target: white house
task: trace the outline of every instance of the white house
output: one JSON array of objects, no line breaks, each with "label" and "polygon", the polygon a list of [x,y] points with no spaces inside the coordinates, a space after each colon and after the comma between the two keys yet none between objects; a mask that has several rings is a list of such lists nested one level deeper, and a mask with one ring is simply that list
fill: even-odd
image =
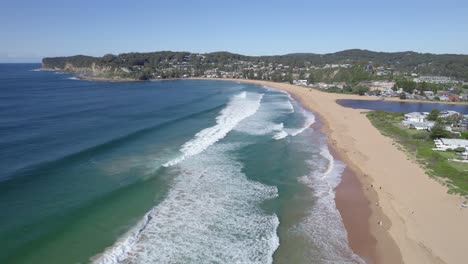
[{"label": "white house", "polygon": [[444,151],[450,149],[455,149],[460,147],[464,147],[466,150],[468,147],[468,140],[462,139],[453,139],[442,138],[434,140],[434,141],[437,150],[440,150]]},{"label": "white house", "polygon": [[416,122],[425,122],[427,117],[430,114],[427,112],[411,112],[413,113],[409,113],[405,114],[405,121]]},{"label": "white house", "polygon": [[423,91],[424,94],[429,97],[433,97],[434,96],[434,92],[432,91]]},{"label": "white house", "polygon": [[445,118],[456,115],[460,115],[461,114],[455,111],[447,110],[445,111],[440,112],[439,116],[443,118]]},{"label": "white house", "polygon": [[306,86],[307,84],[307,80],[293,80],[293,84],[298,85],[302,85]]},{"label": "white house", "polygon": [[424,122],[411,122],[408,126],[413,129],[420,130],[431,130],[432,128],[435,124],[435,122],[431,121],[428,121]]}]

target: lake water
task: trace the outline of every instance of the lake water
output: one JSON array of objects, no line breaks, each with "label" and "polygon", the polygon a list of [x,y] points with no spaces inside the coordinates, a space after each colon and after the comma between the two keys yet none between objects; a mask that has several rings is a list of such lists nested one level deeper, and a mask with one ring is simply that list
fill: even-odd
[{"label": "lake water", "polygon": [[391,112],[429,112],[433,109],[446,110],[450,110],[460,112],[458,113],[468,114],[468,104],[463,105],[431,103],[411,102],[399,102],[379,100],[369,100],[347,99],[341,99],[336,102],[343,106],[356,109],[381,110]]}]

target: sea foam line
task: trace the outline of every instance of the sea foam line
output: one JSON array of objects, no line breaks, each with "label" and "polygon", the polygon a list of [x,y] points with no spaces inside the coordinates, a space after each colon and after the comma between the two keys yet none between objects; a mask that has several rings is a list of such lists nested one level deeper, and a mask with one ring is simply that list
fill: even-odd
[{"label": "sea foam line", "polygon": [[216,125],[202,130],[196,134],[194,138],[183,145],[180,150],[182,154],[178,157],[162,165],[165,167],[173,166],[184,160],[185,158],[199,154],[215,143],[223,138],[243,120],[248,117],[256,113],[260,106],[260,104],[264,94],[254,94],[252,98],[248,97],[247,92],[242,92],[232,98],[226,107],[221,111],[219,116],[216,119]]},{"label": "sea foam line", "polygon": [[309,214],[300,225],[301,229],[314,244],[319,248],[320,260],[327,263],[366,263],[350,249],[347,237],[347,233],[338,210],[335,203],[335,190],[341,180],[342,174],[346,166],[343,162],[334,159],[325,143],[321,143],[323,144],[320,148],[320,155],[323,159],[320,163],[316,160],[310,160],[309,163],[314,166],[320,165],[321,169],[312,171],[310,175],[305,176],[301,178],[302,182],[310,186],[316,199],[315,205],[309,212]]},{"label": "sea foam line", "polygon": [[[280,131],[277,132],[273,137],[273,139],[279,140],[284,138],[288,136],[290,136],[294,137],[302,133],[307,129],[313,124],[316,122],[315,115],[312,113],[303,109],[302,110],[302,115],[303,115],[305,119],[303,125],[299,128],[284,128],[284,124],[281,124]],[[292,107],[291,101],[288,101],[291,106]],[[293,110],[292,114],[293,112],[294,114],[294,108],[292,108]]]},{"label": "sea foam line", "polygon": [[232,144],[223,143],[215,145],[203,153],[185,161],[176,168],[179,172],[166,198],[146,215],[142,221],[111,247],[101,254],[92,259],[93,263],[252,263],[265,264],[272,263],[272,257],[279,244],[279,239],[276,232],[279,224],[279,218],[274,214],[265,214],[259,207],[263,201],[277,197],[278,193],[277,188],[249,180],[242,172],[242,164],[236,161],[229,153],[239,148]]}]

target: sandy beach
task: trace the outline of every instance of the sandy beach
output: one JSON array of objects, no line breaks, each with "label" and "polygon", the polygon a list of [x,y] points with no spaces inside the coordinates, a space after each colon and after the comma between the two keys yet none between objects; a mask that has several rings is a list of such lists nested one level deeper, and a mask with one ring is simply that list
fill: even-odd
[{"label": "sandy beach", "polygon": [[[263,81],[243,80],[232,81],[245,81],[286,91],[300,100],[303,105],[320,116],[324,124],[324,131],[328,134],[330,146],[349,167],[350,171],[344,174],[342,183],[337,189],[337,204],[347,229],[351,247],[368,261],[378,263],[465,263],[468,250],[468,210],[460,208],[462,197],[447,193],[447,188],[428,176],[417,163],[409,159],[405,153],[399,150],[392,140],[382,135],[370,122],[364,114],[366,110],[345,108],[336,103],[336,99],[359,99],[378,100],[353,95],[333,94],[288,84]],[[363,234],[367,227],[371,237]],[[368,219],[368,224],[363,227],[362,222]],[[375,246],[375,250],[368,248]]]}]

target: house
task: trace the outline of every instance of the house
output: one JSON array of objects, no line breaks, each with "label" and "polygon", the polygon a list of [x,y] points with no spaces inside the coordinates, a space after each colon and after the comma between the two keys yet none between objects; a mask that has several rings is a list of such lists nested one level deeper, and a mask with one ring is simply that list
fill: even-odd
[{"label": "house", "polygon": [[307,80],[293,80],[293,84],[298,85],[302,85],[306,86],[307,84]]},{"label": "house", "polygon": [[459,101],[460,99],[459,95],[453,94],[449,94],[451,95],[448,95],[449,100],[452,101]]},{"label": "house", "polygon": [[466,119],[461,121],[460,120],[459,126],[462,132],[463,131],[468,131],[468,119]]},{"label": "house", "polygon": [[409,124],[409,128],[419,130],[426,130],[430,131],[435,124],[435,122],[431,121],[428,121],[424,122],[412,122]]},{"label": "house", "polygon": [[427,112],[411,112],[413,113],[409,113],[405,114],[405,120],[403,121],[418,122],[425,122],[427,117],[430,114]]},{"label": "house", "polygon": [[320,82],[316,84],[319,88],[324,89],[328,89],[329,88],[329,84],[322,82]]},{"label": "house", "polygon": [[430,131],[435,124],[435,122],[425,120],[429,114],[428,112],[411,112],[413,113],[409,113],[405,114],[405,118],[402,122],[402,125],[409,128],[419,130],[428,130]]},{"label": "house", "polygon": [[466,149],[468,148],[468,140],[464,139],[453,139],[442,138],[434,140],[435,146],[436,144],[436,149],[439,150],[445,151],[449,149],[454,149],[462,147]]},{"label": "house", "polygon": [[439,96],[440,101],[449,101],[449,98],[446,96],[443,95]]},{"label": "house", "polygon": [[424,95],[428,97],[434,97],[434,92],[432,91],[423,91]]},{"label": "house", "polygon": [[448,117],[461,115],[461,114],[455,111],[447,110],[443,111],[441,111],[439,115],[440,117],[444,118],[448,118]]}]

